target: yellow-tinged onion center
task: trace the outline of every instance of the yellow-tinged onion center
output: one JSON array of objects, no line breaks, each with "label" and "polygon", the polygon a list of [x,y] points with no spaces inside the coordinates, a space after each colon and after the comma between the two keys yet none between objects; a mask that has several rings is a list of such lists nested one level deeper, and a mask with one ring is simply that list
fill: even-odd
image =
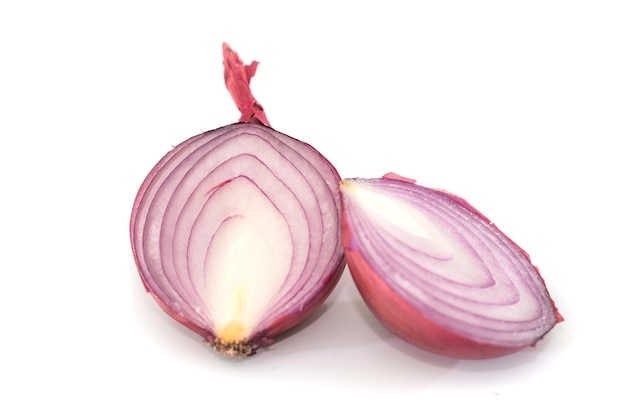
[{"label": "yellow-tinged onion center", "polygon": [[244,341],[248,338],[278,293],[289,271],[291,256],[293,250],[289,231],[286,221],[261,191],[245,178],[237,178],[215,192],[221,194],[219,201],[226,201],[235,208],[236,214],[224,220],[213,236],[205,261],[205,288],[202,295],[208,311],[212,314],[217,339],[223,342],[235,342]]}]

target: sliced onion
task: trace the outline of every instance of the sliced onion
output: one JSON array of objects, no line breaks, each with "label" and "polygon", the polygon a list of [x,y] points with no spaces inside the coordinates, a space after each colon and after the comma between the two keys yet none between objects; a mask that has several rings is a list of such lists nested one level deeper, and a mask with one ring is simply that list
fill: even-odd
[{"label": "sliced onion", "polygon": [[339,235],[338,174],[329,162],[310,146],[265,126],[244,123],[226,126],[194,137],[177,146],[160,161],[147,177],[138,193],[131,217],[131,240],[136,263],[146,288],[168,314],[201,335],[220,352],[237,357],[250,355],[260,346],[270,343],[273,337],[300,322],[328,296],[341,274],[344,262]]},{"label": "sliced onion", "polygon": [[339,175],[330,162],[311,146],[271,128],[262,107],[252,95],[249,84],[258,64],[244,65],[232,49],[225,43],[223,47],[226,85],[242,115],[240,122],[195,136],[177,146],[161,159],[144,180],[136,197],[131,216],[130,230],[132,249],[140,276],[147,290],[170,316],[200,335],[220,353],[234,357],[247,357],[260,347],[271,343],[274,337],[301,322],[325,300],[336,284],[345,266],[340,236]]},{"label": "sliced onion", "polygon": [[380,179],[346,179],[341,185],[343,243],[349,268],[363,298],[376,317],[391,331],[412,344],[435,353],[458,358],[491,358],[511,353],[535,344],[562,319],[549,295],[542,278],[526,253],[484,216],[464,200],[449,193],[420,186],[413,181],[390,173]]}]

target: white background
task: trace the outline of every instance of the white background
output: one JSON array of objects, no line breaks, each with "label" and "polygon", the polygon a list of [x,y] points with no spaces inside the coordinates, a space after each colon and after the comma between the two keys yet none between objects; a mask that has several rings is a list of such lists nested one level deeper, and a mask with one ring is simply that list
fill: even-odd
[{"label": "white background", "polygon": [[[559,415],[580,411],[586,416],[625,416],[623,395],[626,360],[623,352],[626,235],[624,198],[626,119],[626,14],[621,1],[432,1],[320,1],[308,3],[265,1],[119,1],[87,2],[59,0],[0,3],[0,250],[0,416],[248,416],[370,415],[445,416],[454,412],[472,416]],[[378,177],[390,170],[465,197],[527,251],[539,267],[566,321],[558,325],[538,346],[504,358],[485,361],[457,361],[424,353],[389,334],[367,311],[346,271],[336,291],[313,317],[270,348],[245,361],[234,362],[217,356],[196,336],[166,316],[143,289],[133,263],[127,230],[134,195],[148,171],[170,147],[197,133],[237,121],[239,114],[223,84],[221,42],[227,40],[246,62],[256,59],[261,63],[251,86],[274,128],[315,145],[345,177]]]}]

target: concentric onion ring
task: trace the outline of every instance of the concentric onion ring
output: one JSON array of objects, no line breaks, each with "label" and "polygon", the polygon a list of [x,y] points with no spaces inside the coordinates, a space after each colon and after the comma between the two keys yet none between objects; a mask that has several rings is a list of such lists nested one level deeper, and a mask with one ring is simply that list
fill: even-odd
[{"label": "concentric onion ring", "polygon": [[195,136],[175,147],[152,170],[143,183],[136,198],[131,217],[131,242],[136,264],[145,287],[168,314],[203,337],[220,352],[235,357],[252,355],[258,347],[270,343],[273,337],[299,323],[323,302],[337,283],[345,264],[340,238],[338,175],[333,166],[311,146],[265,126],[251,123],[237,123]]}]

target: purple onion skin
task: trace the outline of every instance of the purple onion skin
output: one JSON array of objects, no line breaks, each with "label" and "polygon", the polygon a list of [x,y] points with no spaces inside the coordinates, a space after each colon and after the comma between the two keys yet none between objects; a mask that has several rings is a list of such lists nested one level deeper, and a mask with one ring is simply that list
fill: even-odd
[{"label": "purple onion skin", "polygon": [[[489,359],[511,354],[530,346],[534,346],[555,325],[563,320],[554,303],[549,297],[543,281],[538,285],[548,298],[548,325],[543,333],[532,342],[519,345],[492,344],[475,340],[452,330],[437,322],[429,312],[422,311],[410,299],[402,295],[390,285],[390,280],[377,272],[358,244],[359,231],[353,223],[344,203],[345,196],[341,192],[342,208],[342,238],[347,264],[357,288],[371,312],[387,329],[412,345],[433,353],[451,358],[466,359]],[[463,199],[450,193],[438,190],[429,190],[434,194],[454,205],[464,208],[476,218],[484,221],[492,227],[496,234],[507,237],[480,212]],[[427,189],[414,184],[412,180],[391,173],[375,181],[396,182],[406,185],[409,189],[413,187]],[[510,243],[526,261],[539,275],[538,270],[531,263],[527,253],[509,239]]]},{"label": "purple onion skin", "polygon": [[[205,339],[207,343],[221,353],[229,357],[242,358],[252,355],[261,347],[271,344],[277,336],[299,324],[320,306],[327,298],[335,287],[345,268],[345,259],[340,239],[340,217],[338,184],[341,179],[335,168],[313,147],[303,142],[280,133],[264,125],[248,123],[236,123],[193,137],[177,146],[162,158],[150,172],[139,189],[132,211],[130,223],[130,235],[133,254],[140,277],[146,290],[169,316]],[[205,139],[203,138],[219,135],[221,131],[231,132],[243,128],[248,132],[279,136],[290,147],[302,151],[313,167],[324,173],[324,182],[333,185],[334,189],[323,193],[332,194],[333,198],[331,202],[324,202],[331,208],[328,216],[336,220],[329,223],[330,230],[325,231],[328,242],[322,245],[337,247],[327,259],[321,259],[318,263],[326,263],[322,274],[301,278],[312,287],[305,293],[288,295],[298,302],[292,306],[275,308],[277,313],[271,314],[259,321],[259,325],[250,336],[242,340],[232,341],[222,340],[210,324],[201,320],[188,306],[196,306],[197,301],[188,304],[175,284],[178,278],[160,274],[162,267],[155,264],[154,257],[150,258],[148,252],[164,253],[159,241],[163,235],[163,230],[155,236],[149,232],[156,228],[160,231],[160,225],[153,220],[147,220],[152,205],[160,191],[160,187],[170,175],[162,170],[176,170],[168,165],[177,158],[177,154],[204,141],[208,143],[215,138]],[[280,202],[274,202],[277,206],[280,211]],[[251,151],[242,149],[241,154]],[[228,183],[231,179],[226,179],[222,183]],[[295,241],[299,238],[291,236]]]}]

